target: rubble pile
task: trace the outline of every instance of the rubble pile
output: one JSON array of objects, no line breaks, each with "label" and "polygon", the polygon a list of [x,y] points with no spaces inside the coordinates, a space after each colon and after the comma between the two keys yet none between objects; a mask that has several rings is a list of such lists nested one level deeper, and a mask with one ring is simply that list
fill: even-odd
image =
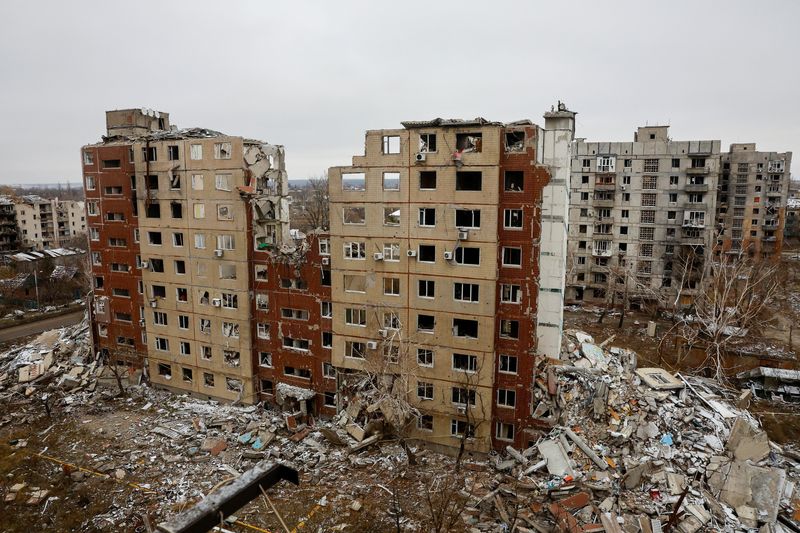
[{"label": "rubble pile", "polygon": [[517,509],[518,530],[600,531],[653,532],[672,529],[685,533],[700,531],[797,531],[800,524],[800,498],[795,488],[800,475],[800,454],[794,446],[782,447],[770,441],[746,408],[749,391],[738,397],[711,380],[672,374],[660,368],[636,368],[636,354],[624,349],[597,345],[589,335],[576,331],[566,331],[562,361],[546,360],[539,364],[534,417],[541,436],[535,444],[521,453],[509,446],[506,458],[496,458],[497,478],[474,497],[470,505],[480,532],[487,512],[509,525],[510,509]]},{"label": "rubble pile", "polygon": [[[85,393],[90,394],[95,391],[98,377],[103,375],[106,367],[93,356],[88,334],[89,328],[88,322],[86,318],[74,326],[43,332],[28,344],[15,346],[0,355],[0,401],[20,394],[43,403],[49,409],[53,402],[68,394]],[[0,421],[0,427],[12,421],[7,418]]]}]

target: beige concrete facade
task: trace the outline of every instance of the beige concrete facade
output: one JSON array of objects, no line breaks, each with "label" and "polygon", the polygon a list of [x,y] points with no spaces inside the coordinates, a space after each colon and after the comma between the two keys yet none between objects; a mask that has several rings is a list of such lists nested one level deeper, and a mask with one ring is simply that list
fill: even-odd
[{"label": "beige concrete facade", "polygon": [[38,196],[24,196],[16,202],[15,207],[22,246],[29,249],[40,250],[59,247],[65,241],[73,237],[86,233],[85,204],[81,201],[62,201],[58,199],[45,199]]},{"label": "beige concrete facade", "polygon": [[[443,127],[409,125],[404,129],[367,131],[364,156],[354,156],[352,166],[330,168],[332,296],[334,310],[332,363],[339,368],[381,373],[402,373],[409,376],[409,399],[431,418],[431,427],[416,429],[412,435],[443,446],[459,446],[459,421],[474,424],[475,437],[466,446],[485,451],[492,445],[494,389],[497,285],[500,253],[498,242],[498,208],[501,178],[500,161],[504,154],[503,128],[494,123]],[[462,134],[480,138],[480,151],[463,151],[458,165],[453,161]],[[457,248],[479,250],[479,264],[458,264],[467,255],[449,257]],[[480,221],[467,225],[462,217],[456,223],[456,210],[480,212]],[[421,151],[420,135],[436,135],[436,150]],[[478,328],[475,336],[459,336],[460,319]],[[476,301],[465,301],[462,283],[478,289]],[[456,388],[474,391],[475,399],[459,403]],[[480,186],[465,185],[469,171],[480,173]],[[468,358],[469,371],[454,368],[462,358]],[[397,363],[393,363],[390,350],[397,350]],[[421,152],[425,160],[416,161]],[[480,190],[458,190],[466,187]]]},{"label": "beige concrete facade", "polygon": [[776,257],[780,255],[783,243],[783,236],[787,215],[786,210],[789,193],[792,152],[757,152],[755,143],[737,143],[730,146],[730,151],[722,155],[722,171],[717,200],[717,223],[721,231],[717,238],[717,244],[724,252],[737,253],[742,250],[766,257]]},{"label": "beige concrete facade", "polygon": [[713,243],[714,206],[720,166],[720,141],[673,141],[668,136],[668,126],[639,127],[633,142],[590,142],[580,139],[575,142],[572,160],[566,301],[602,303],[611,298],[611,291],[623,294],[627,282],[628,296],[634,305],[658,298],[669,300],[679,296],[690,299],[694,288],[689,286],[680,287],[680,270],[676,265],[684,249],[710,250]]}]

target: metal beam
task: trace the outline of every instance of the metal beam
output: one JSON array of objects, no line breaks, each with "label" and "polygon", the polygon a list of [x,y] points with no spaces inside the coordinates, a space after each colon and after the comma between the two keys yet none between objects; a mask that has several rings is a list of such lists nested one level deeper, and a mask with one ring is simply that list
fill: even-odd
[{"label": "metal beam", "polygon": [[261,489],[266,490],[283,479],[299,486],[299,476],[297,471],[284,465],[264,461],[259,464],[216,492],[208,496],[193,507],[158,525],[158,530],[165,533],[205,533],[215,526],[220,525],[220,514],[224,517],[230,515],[257,497],[261,495]]}]

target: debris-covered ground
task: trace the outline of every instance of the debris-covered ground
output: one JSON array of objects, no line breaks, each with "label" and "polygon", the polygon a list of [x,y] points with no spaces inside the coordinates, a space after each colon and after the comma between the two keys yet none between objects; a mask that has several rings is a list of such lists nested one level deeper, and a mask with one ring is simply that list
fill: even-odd
[{"label": "debris-covered ground", "polygon": [[[300,471],[300,487],[282,483],[269,490],[270,499],[291,531],[541,531],[596,531],[655,532],[673,527],[678,531],[796,531],[800,520],[800,500],[795,489],[800,473],[800,453],[793,443],[771,443],[747,408],[749,393],[724,389],[715,382],[652,368],[637,368],[637,355],[629,350],[598,345],[585,333],[567,332],[563,361],[540,361],[534,409],[540,436],[530,449],[468,459],[457,468],[454,459],[416,448],[417,465],[409,465],[402,447],[393,440],[362,447],[346,430],[346,417],[288,429],[284,415],[258,407],[222,405],[132,385],[122,397],[109,370],[90,356],[85,324],[43,334],[27,346],[16,347],[0,356],[0,531],[144,531],[196,502],[261,461],[280,461]],[[259,499],[228,518],[227,531],[283,531],[278,517]]]}]

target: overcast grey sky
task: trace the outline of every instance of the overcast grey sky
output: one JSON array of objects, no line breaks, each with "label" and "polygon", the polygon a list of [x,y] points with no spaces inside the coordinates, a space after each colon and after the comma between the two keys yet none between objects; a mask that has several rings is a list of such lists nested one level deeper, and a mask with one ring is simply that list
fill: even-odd
[{"label": "overcast grey sky", "polygon": [[528,118],[542,124],[541,114],[560,98],[578,113],[578,136],[594,140],[630,140],[637,124],[670,123],[673,139],[721,139],[722,143],[756,141],[761,149],[785,151],[800,147],[800,112],[797,99],[800,1],[551,1],[395,1],[244,2],[224,1],[2,1],[0,16],[0,183],[80,181],[79,146],[97,141],[104,130],[105,109],[147,107],[170,112],[173,123],[181,127],[201,126],[285,145],[290,178],[318,175],[330,165],[348,164],[352,155],[362,153],[365,129],[399,127],[400,120],[477,117],[506,121]]}]

